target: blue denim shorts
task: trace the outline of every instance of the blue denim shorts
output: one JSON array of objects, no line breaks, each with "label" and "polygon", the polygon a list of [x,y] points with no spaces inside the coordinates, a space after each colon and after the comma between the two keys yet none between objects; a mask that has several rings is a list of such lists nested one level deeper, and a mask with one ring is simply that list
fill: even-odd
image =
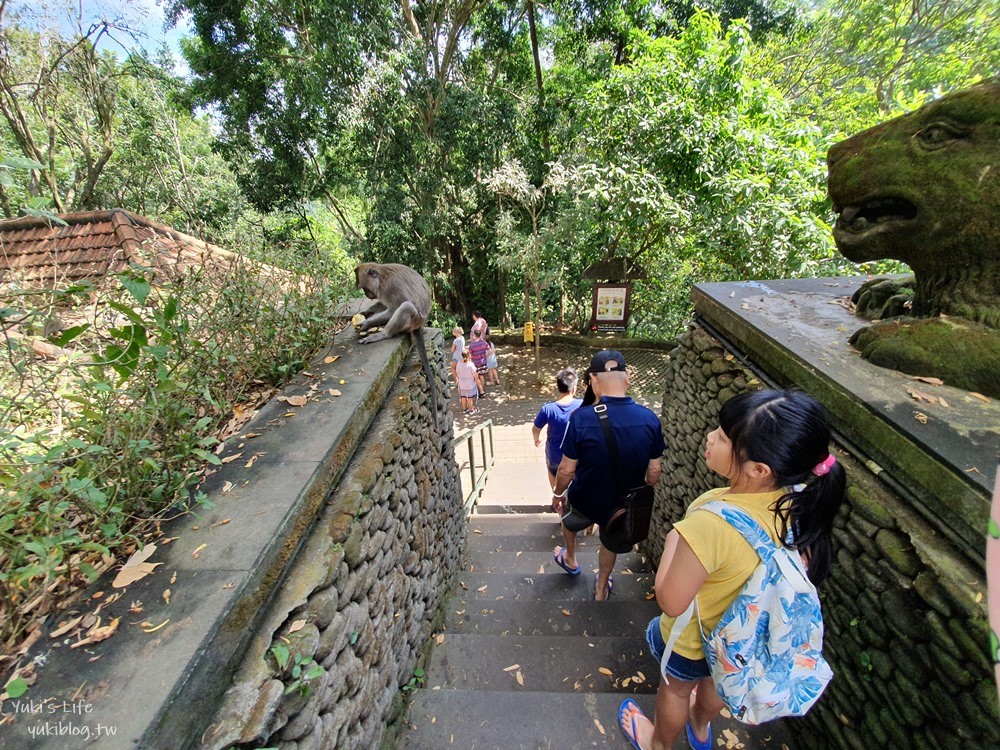
[{"label": "blue denim shorts", "polygon": [[[682,681],[697,681],[710,676],[710,672],[706,659],[693,660],[679,654],[675,651],[670,656],[665,666],[662,670],[662,676],[668,680],[672,678]],[[647,628],[646,637],[652,657],[660,664],[666,644],[663,639],[660,624],[660,616],[652,618]]]}]

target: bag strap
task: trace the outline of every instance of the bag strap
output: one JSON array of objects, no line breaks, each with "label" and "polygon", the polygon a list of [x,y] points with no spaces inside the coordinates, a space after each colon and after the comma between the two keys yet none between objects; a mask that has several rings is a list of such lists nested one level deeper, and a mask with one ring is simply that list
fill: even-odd
[{"label": "bag strap", "polygon": [[626,489],[621,481],[620,458],[617,444],[610,421],[607,415],[607,404],[599,403],[594,406],[594,410],[598,417],[608,448],[611,460],[612,470],[615,481],[620,493]]},{"label": "bag strap", "polygon": [[763,562],[767,562],[779,549],[770,536],[754,518],[744,510],[730,503],[718,500],[712,500],[698,506],[696,510],[707,510],[723,519],[739,532],[754,549]]}]

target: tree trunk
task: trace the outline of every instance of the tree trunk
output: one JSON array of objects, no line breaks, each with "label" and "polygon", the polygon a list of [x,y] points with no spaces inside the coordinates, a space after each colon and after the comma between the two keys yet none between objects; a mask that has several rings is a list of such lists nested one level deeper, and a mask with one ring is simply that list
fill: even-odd
[{"label": "tree trunk", "polygon": [[529,33],[534,65],[538,97],[539,123],[541,127],[543,154],[543,162],[548,162],[550,158],[550,151],[547,122],[545,116],[545,103],[543,83],[535,16],[536,12],[534,0],[527,0],[527,12],[529,27]]}]

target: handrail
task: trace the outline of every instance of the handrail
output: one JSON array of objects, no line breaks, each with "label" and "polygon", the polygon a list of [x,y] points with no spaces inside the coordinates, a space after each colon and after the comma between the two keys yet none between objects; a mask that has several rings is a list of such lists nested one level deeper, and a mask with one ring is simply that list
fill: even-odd
[{"label": "handrail", "polygon": [[[464,441],[467,447],[471,486],[464,499],[465,515],[470,514],[495,464],[495,457],[492,420],[488,420],[460,433],[453,438],[451,446],[456,447]],[[482,460],[481,465],[477,466],[474,438],[478,434],[480,438]],[[482,470],[477,479],[477,469]],[[488,451],[487,448],[487,432],[488,434]]]}]

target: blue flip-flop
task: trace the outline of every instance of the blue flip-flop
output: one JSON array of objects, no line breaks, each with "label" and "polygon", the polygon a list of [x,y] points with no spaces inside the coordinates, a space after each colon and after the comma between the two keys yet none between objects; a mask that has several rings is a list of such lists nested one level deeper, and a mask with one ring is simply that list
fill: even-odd
[{"label": "blue flip-flop", "polygon": [[689,722],[685,722],[685,730],[688,742],[692,750],[712,750],[713,746],[713,738],[711,724],[708,725],[708,734],[707,739],[703,742],[699,741],[695,736]]},{"label": "blue flip-flop", "polygon": [[579,565],[574,569],[569,567],[565,562],[565,555],[566,549],[558,546],[554,554],[554,562],[558,565],[567,573],[572,576],[576,576],[581,573],[581,569]]},{"label": "blue flip-flop", "polygon": [[637,732],[634,714],[631,719],[631,735],[626,731],[622,721],[626,712],[631,712],[634,708],[641,716],[642,712],[633,699],[627,699],[620,705],[619,712],[619,727],[626,738],[635,750],[642,750],[637,740]]}]

